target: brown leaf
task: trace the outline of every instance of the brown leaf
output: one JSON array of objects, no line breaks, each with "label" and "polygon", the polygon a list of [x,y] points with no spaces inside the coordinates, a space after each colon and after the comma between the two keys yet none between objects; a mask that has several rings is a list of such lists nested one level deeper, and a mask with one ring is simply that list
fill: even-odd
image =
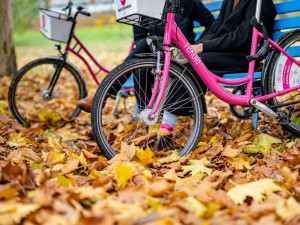
[{"label": "brown leaf", "polygon": [[231,157],[229,158],[234,158],[238,156],[242,151],[242,149],[241,148],[235,149],[231,147],[233,146],[229,145],[226,145],[224,149],[221,154],[222,156]]},{"label": "brown leaf", "polygon": [[173,191],[174,187],[174,185],[164,179],[162,179],[157,181],[156,181],[148,185],[148,191],[149,195],[153,196],[154,197],[159,197],[169,193]]}]

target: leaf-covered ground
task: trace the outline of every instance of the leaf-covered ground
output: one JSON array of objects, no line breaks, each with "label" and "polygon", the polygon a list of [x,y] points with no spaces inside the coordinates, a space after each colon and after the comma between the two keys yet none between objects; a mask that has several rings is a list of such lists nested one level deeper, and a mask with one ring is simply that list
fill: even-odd
[{"label": "leaf-covered ground", "polygon": [[[267,117],[260,115],[259,128],[263,132],[251,130],[250,121],[240,121],[232,116],[227,105],[218,100],[212,94],[206,97],[209,112],[205,118],[205,126],[202,137],[196,150],[184,158],[180,158],[175,154],[165,158],[155,158],[150,149],[143,150],[123,143],[119,154],[109,162],[103,157],[93,138],[90,126],[90,114],[82,113],[73,121],[60,128],[47,128],[42,122],[28,129],[20,126],[13,118],[8,108],[7,95],[10,78],[4,77],[0,82],[0,224],[39,224],[48,225],[96,224],[100,225],[121,224],[157,224],[161,225],[184,224],[190,225],[199,224],[205,225],[216,224],[257,224],[261,225],[300,224],[300,139],[291,140],[291,135]],[[96,86],[90,85],[93,91]]]}]

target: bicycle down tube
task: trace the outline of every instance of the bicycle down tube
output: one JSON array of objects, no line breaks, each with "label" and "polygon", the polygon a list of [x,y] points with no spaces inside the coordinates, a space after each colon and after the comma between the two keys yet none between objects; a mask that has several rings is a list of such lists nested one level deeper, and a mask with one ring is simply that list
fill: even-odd
[{"label": "bicycle down tube", "polygon": [[[226,102],[233,105],[250,106],[250,100],[254,99],[258,101],[264,101],[280,95],[282,95],[295,90],[300,89],[300,85],[282,90],[283,91],[278,91],[268,95],[252,97],[252,92],[255,64],[255,60],[253,60],[249,63],[248,76],[239,79],[231,80],[222,78],[210,72],[191,46],[174,21],[175,15],[174,13],[167,13],[167,21],[164,38],[165,60],[162,79],[162,84],[156,101],[153,108],[152,115],[156,113],[165,91],[167,83],[171,57],[170,47],[172,40],[182,52],[203,81],[207,86],[217,97]],[[230,85],[237,85],[247,83],[247,90],[245,95],[236,95],[229,92],[220,85],[219,83]],[[252,43],[251,48],[251,56],[257,53],[257,40],[263,38],[263,34],[253,27]],[[294,63],[300,66],[300,63],[292,57],[269,38],[269,44],[285,55]]]},{"label": "bicycle down tube", "polygon": [[[97,84],[98,85],[100,83],[96,77],[101,71],[103,71],[107,73],[111,72],[110,71],[106,69],[97,62],[97,61],[84,45],[74,33],[72,33],[70,41],[66,46],[65,51],[66,52],[70,51],[71,52],[81,59],[84,62],[93,78]],[[87,61],[80,53],[81,50],[83,50],[95,64],[99,69],[97,72],[94,72],[91,67]],[[73,47],[70,47],[70,45],[73,38],[75,41],[75,43]],[[79,49],[78,50],[74,50],[76,49],[77,45],[79,45]]]}]

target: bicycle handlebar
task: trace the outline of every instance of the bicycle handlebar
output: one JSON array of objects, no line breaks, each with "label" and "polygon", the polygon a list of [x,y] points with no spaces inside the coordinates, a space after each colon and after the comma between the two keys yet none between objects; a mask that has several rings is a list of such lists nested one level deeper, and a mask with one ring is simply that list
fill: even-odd
[{"label": "bicycle handlebar", "polygon": [[77,12],[76,12],[74,17],[72,19],[71,15],[73,3],[72,1],[69,1],[67,6],[61,10],[64,11],[68,10],[68,20],[70,20],[74,19],[75,22],[76,20],[76,16],[77,18],[78,14],[82,14],[86,16],[90,16],[92,15],[88,12],[84,11],[81,11],[85,8],[81,6],[79,6],[77,8]]},{"label": "bicycle handlebar", "polygon": [[250,23],[258,30],[262,32],[263,34],[263,45],[255,55],[245,57],[247,58],[245,59],[249,62],[253,60],[261,60],[265,55],[269,49],[268,33],[267,30],[263,24],[258,22],[256,18],[254,17],[253,17]]}]

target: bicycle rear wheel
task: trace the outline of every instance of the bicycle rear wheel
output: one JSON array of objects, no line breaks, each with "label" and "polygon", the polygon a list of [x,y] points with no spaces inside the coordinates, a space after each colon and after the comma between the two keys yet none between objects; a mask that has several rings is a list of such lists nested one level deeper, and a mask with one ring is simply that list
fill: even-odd
[{"label": "bicycle rear wheel", "polygon": [[[166,147],[164,151],[155,152],[157,156],[165,156],[171,154],[175,151],[178,151],[180,156],[184,156],[194,149],[197,145],[201,135],[203,127],[203,107],[199,91],[191,79],[183,70],[171,64],[169,75],[168,95],[162,107],[162,111],[156,117],[154,121],[145,122],[149,117],[144,115],[152,110],[145,107],[149,101],[149,95],[145,95],[149,90],[149,82],[154,79],[153,72],[156,68],[156,60],[151,58],[146,59],[134,59],[123,63],[110,72],[100,84],[95,95],[92,107],[92,113],[91,117],[93,134],[100,149],[109,160],[120,151],[122,143],[131,144],[144,149],[148,146],[153,150],[152,145],[161,133],[160,128],[164,110],[172,113],[176,112],[180,108],[182,115],[179,114],[178,120],[170,139],[166,141]],[[112,93],[117,93],[122,83],[131,76],[134,78],[132,84],[135,88],[135,97],[128,97],[125,103],[127,110],[125,111],[121,103],[117,112],[121,112],[117,116],[111,112],[116,101]],[[180,92],[184,93],[174,102],[168,101]],[[134,110],[137,98],[139,102],[139,108],[134,113]],[[146,82],[141,82],[144,77]],[[116,89],[116,83],[120,85]],[[154,89],[150,87],[150,93]]]},{"label": "bicycle rear wheel", "polygon": [[51,125],[55,126],[55,124],[75,118],[80,113],[80,109],[75,104],[78,100],[86,96],[86,89],[85,82],[73,67],[66,63],[61,72],[51,95],[49,96],[48,86],[53,75],[62,63],[62,59],[42,58],[29,63],[19,70],[15,75],[10,85],[8,95],[9,105],[12,113],[19,123],[28,128],[32,123],[44,121]]},{"label": "bicycle rear wheel", "polygon": [[[269,68],[267,72],[267,82],[266,87],[268,87],[268,94],[275,92],[283,90],[300,84],[300,67],[285,56],[285,55],[278,51],[276,51],[273,56],[270,62]],[[300,135],[300,103],[299,105],[300,97],[300,90],[298,90],[276,97],[268,101],[270,105],[275,106],[281,104],[285,104],[292,103],[277,109],[285,113],[291,122],[283,126],[288,130],[296,135]],[[297,32],[287,38],[279,46],[292,56],[298,61],[300,61],[300,32]]]}]

